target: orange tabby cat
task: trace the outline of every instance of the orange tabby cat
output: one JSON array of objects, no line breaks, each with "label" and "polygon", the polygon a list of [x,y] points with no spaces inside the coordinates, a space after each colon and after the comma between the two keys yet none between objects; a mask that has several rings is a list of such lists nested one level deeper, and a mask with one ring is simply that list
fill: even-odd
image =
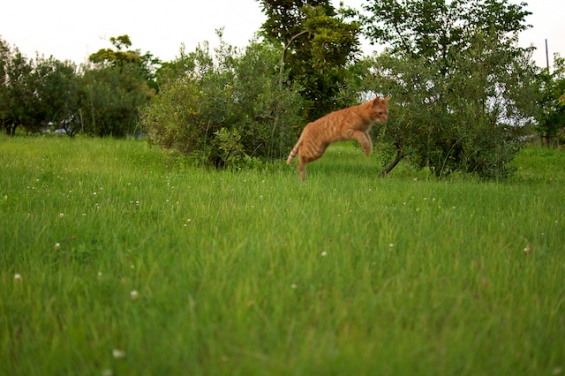
[{"label": "orange tabby cat", "polygon": [[304,129],[298,141],[290,153],[286,164],[290,164],[296,155],[299,154],[299,162],[298,169],[300,172],[300,179],[304,182],[306,175],[306,164],[314,161],[320,158],[331,143],[350,140],[357,140],[361,145],[364,151],[365,155],[369,155],[372,147],[372,142],[368,132],[375,121],[382,122],[387,121],[388,115],[388,110],[387,105],[389,98],[377,98],[365,103],[333,112],[315,121],[308,124]]}]

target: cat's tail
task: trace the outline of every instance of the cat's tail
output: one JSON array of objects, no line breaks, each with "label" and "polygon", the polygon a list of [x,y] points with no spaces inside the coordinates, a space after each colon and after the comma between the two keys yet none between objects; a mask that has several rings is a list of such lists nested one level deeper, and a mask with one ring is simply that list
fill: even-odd
[{"label": "cat's tail", "polygon": [[298,141],[294,147],[291,151],[289,155],[287,160],[287,164],[290,164],[297,154],[298,154],[300,146],[301,146],[302,142],[302,134]]}]

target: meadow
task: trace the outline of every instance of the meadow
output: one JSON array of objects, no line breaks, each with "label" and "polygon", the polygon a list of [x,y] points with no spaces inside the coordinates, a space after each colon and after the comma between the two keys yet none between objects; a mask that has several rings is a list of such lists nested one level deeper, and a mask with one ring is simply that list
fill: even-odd
[{"label": "meadow", "polygon": [[282,161],[255,169],[215,171],[167,155],[142,141],[86,138],[0,136],[0,375],[548,375],[565,374],[565,152],[529,147],[521,151],[514,162],[519,172],[507,180],[487,182],[463,175],[439,180],[401,165],[382,180],[378,152],[366,158],[355,144],[334,145],[321,160],[308,165],[308,180],[300,183],[295,164],[287,166]]}]

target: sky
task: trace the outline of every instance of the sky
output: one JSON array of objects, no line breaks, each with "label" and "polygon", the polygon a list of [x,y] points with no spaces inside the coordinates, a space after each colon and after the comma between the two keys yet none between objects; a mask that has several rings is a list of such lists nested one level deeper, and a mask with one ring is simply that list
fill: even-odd
[{"label": "sky", "polygon": [[[171,61],[178,55],[182,43],[188,51],[193,51],[200,42],[209,41],[212,47],[217,44],[216,29],[224,27],[224,40],[233,46],[246,47],[266,18],[256,0],[153,0],[89,0],[0,0],[0,36],[11,45],[16,47],[28,57],[35,57],[36,52],[47,57],[51,55],[60,60],[70,60],[79,64],[85,62],[89,54],[111,46],[108,38],[126,34],[130,36],[134,49],[140,49],[142,53],[149,51],[163,61]],[[546,67],[545,40],[548,40],[550,66],[553,64],[553,53],[558,52],[565,57],[565,0],[530,0],[526,9],[533,13],[525,20],[533,27],[519,35],[519,45],[525,47],[532,45],[538,48],[532,57],[539,66]],[[365,0],[342,0],[347,5],[360,10]],[[368,54],[381,47],[371,46],[367,41],[363,41],[363,53]],[[334,6],[339,7],[339,0],[332,0]],[[520,0],[510,0],[511,3],[520,3]]]}]

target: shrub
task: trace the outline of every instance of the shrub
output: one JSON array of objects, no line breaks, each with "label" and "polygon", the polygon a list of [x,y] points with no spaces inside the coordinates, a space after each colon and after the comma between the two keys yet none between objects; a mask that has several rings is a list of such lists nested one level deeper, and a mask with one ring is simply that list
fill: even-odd
[{"label": "shrub", "polygon": [[277,64],[280,58],[279,51],[269,45],[252,41],[242,54],[222,40],[213,57],[206,42],[187,55],[182,50],[179,59],[166,65],[158,75],[160,90],[149,106],[142,111],[142,122],[151,144],[177,150],[186,155],[194,156],[206,163],[218,167],[241,165],[251,158],[278,158],[288,153],[296,139],[296,135],[303,124],[299,114],[302,107],[301,97],[296,92],[280,85]]}]

